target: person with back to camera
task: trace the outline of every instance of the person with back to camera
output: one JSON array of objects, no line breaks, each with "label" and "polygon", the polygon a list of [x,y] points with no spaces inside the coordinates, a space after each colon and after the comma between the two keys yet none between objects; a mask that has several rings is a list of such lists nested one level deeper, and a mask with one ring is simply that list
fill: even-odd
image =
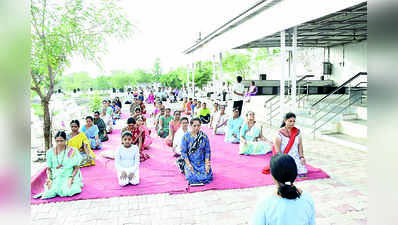
[{"label": "person with back to camera", "polygon": [[251,225],[315,225],[315,214],[314,203],[310,194],[299,189],[293,184],[297,176],[297,167],[294,159],[290,155],[284,154],[276,154],[271,159],[270,168],[272,177],[277,187],[277,191],[259,202],[255,210],[254,216]]},{"label": "person with back to camera", "polygon": [[245,96],[244,85],[240,82],[242,82],[242,78],[241,76],[237,76],[237,84],[234,85],[233,92],[233,96],[234,101],[233,104],[233,108],[237,108],[239,111],[239,116],[241,116],[243,104],[244,94]]}]

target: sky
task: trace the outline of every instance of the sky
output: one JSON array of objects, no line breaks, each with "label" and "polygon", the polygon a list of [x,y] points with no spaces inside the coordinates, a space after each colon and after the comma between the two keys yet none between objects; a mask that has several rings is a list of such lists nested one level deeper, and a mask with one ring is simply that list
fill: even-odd
[{"label": "sky", "polygon": [[171,69],[180,66],[184,66],[188,56],[184,56],[182,52],[193,44],[198,37],[198,33],[201,32],[203,37],[254,4],[257,0],[247,0],[243,1],[239,0],[203,0],[199,1],[189,0],[170,0],[166,1],[160,0],[120,0],[121,5],[128,18],[136,27],[131,39],[122,41],[114,40],[108,40],[108,53],[103,58],[103,71],[94,64],[77,57],[72,58],[71,65],[65,72],[65,74],[85,71],[94,77],[103,74],[108,74],[113,70],[118,70],[131,71],[138,68],[142,69],[151,70],[156,58],[160,58],[161,65],[163,72],[167,72]]}]

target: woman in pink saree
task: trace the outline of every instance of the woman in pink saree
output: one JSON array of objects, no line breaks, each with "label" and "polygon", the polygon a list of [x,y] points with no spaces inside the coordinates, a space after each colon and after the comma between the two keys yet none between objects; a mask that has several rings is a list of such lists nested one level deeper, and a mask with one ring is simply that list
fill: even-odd
[{"label": "woman in pink saree", "polygon": [[144,132],[145,137],[143,145],[144,149],[148,149],[151,144],[152,144],[152,140],[150,134],[151,134],[151,130],[146,126],[146,121],[145,117],[141,116],[137,118],[137,123],[138,123],[140,127]]}]

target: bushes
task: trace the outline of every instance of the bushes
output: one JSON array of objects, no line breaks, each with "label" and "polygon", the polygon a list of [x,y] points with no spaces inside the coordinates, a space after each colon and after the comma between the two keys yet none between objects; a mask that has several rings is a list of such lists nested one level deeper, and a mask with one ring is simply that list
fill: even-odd
[{"label": "bushes", "polygon": [[91,112],[100,111],[101,111],[102,103],[102,99],[100,95],[96,93],[97,94],[92,95],[90,99],[89,105],[89,109]]}]

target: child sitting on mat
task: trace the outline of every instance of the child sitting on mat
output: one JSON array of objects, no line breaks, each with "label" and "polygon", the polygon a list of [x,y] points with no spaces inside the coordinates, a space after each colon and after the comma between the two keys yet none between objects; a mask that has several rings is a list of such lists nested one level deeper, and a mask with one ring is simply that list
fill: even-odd
[{"label": "child sitting on mat", "polygon": [[128,185],[129,183],[135,185],[139,184],[139,173],[140,155],[138,147],[136,145],[132,145],[133,136],[129,131],[125,131],[122,135],[122,145],[116,150],[115,155],[115,165],[117,172],[118,179],[119,185],[124,186]]}]

